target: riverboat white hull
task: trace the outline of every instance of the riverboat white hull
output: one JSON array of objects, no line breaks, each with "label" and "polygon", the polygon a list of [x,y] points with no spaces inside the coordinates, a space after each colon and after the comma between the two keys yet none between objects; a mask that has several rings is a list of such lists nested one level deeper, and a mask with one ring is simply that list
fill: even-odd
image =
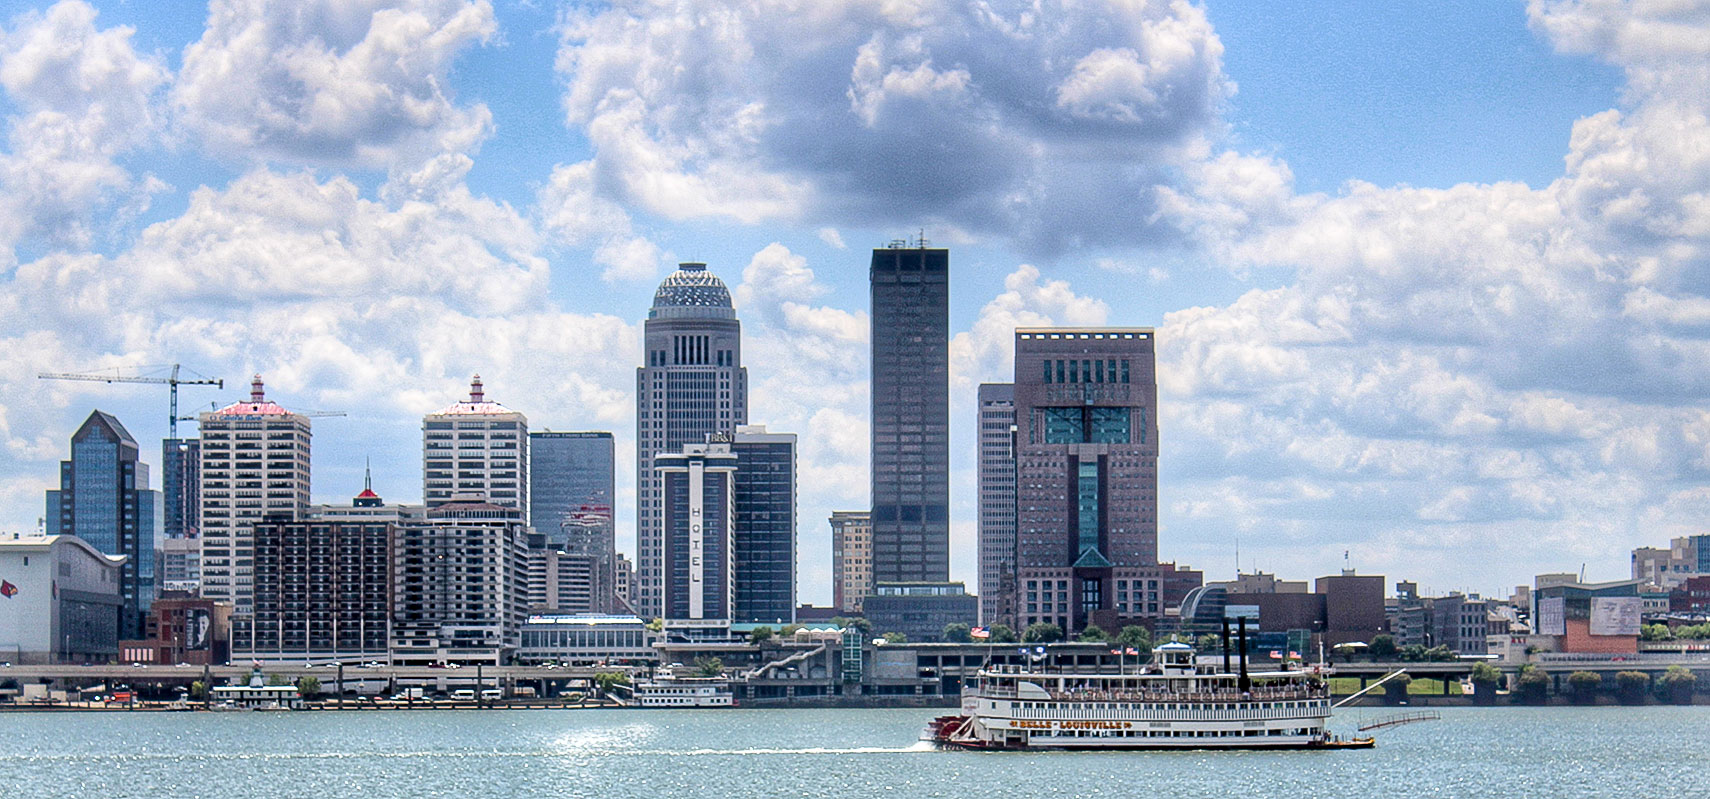
[{"label": "riverboat white hull", "polygon": [[729,682],[719,678],[685,677],[674,676],[669,670],[662,670],[656,678],[638,685],[634,693],[637,705],[646,708],[727,708],[735,705],[734,693]]},{"label": "riverboat white hull", "polygon": [[1299,671],[1235,673],[1196,664],[1191,648],[1173,643],[1161,648],[1159,661],[1139,671],[1119,673],[1005,668],[981,671],[977,680],[964,691],[961,714],[941,717],[931,723],[922,737],[946,748],[993,750],[1045,750],[1293,749],[1367,747],[1371,740],[1338,741],[1325,728],[1332,711],[1328,687],[1321,674]]}]

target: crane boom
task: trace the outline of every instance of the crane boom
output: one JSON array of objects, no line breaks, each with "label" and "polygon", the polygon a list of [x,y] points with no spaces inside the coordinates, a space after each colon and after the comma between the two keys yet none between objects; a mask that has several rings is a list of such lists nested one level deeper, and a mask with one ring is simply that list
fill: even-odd
[{"label": "crane boom", "polygon": [[170,391],[169,426],[169,438],[177,439],[176,424],[180,417],[177,411],[178,401],[178,385],[209,385],[223,389],[223,378],[179,379],[180,364],[171,364],[171,374],[167,377],[156,377],[139,375],[104,374],[92,373],[38,373],[38,379],[45,379],[113,383],[154,384],[169,386]]}]

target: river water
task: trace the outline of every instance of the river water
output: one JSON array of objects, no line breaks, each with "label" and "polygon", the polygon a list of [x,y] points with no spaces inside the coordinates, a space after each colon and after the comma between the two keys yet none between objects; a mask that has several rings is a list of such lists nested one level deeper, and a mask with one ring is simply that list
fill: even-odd
[{"label": "river water", "polygon": [[[1692,797],[1710,794],[1710,707],[1551,707],[1543,708],[1441,708],[1442,719],[1380,731],[1375,750],[1330,752],[966,753],[933,751],[915,742],[930,710],[448,711],[250,713],[0,713],[0,793],[7,799],[66,797],[394,799],[426,797],[886,797],[1150,797],[1205,796],[1274,797]],[[1344,732],[1387,711],[1372,709],[1340,714],[1333,725]]]}]

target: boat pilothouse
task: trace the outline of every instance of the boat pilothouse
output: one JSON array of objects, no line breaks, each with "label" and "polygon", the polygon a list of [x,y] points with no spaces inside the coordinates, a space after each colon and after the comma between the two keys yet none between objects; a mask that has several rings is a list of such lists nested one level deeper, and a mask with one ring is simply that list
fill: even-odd
[{"label": "boat pilothouse", "polygon": [[1197,660],[1194,648],[1178,642],[1156,647],[1151,663],[1133,670],[1087,670],[1005,666],[982,669],[975,683],[964,689],[960,715],[939,717],[928,726],[927,737],[943,746],[972,749],[1121,749],[1308,748],[1350,745],[1331,738],[1325,727],[1332,710],[1327,681],[1320,671],[1288,670],[1247,673],[1244,658],[1241,670]]}]

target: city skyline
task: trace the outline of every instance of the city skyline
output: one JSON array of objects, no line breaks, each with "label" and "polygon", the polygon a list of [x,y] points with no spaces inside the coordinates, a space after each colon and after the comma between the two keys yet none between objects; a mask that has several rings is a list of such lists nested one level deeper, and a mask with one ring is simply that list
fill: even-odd
[{"label": "city skyline", "polygon": [[[5,121],[0,296],[0,531],[32,530],[75,427],[97,407],[124,421],[157,475],[166,403],[163,388],[36,381],[35,374],[176,363],[227,381],[225,390],[184,386],[183,413],[236,402],[256,371],[284,407],[349,412],[315,422],[314,503],[353,495],[371,456],[379,494],[407,503],[420,488],[421,417],[458,399],[477,372],[536,429],[613,431],[619,509],[635,505],[635,382],[648,297],[679,260],[704,261],[728,283],[743,330],[753,421],[800,435],[800,599],[830,603],[830,512],[867,507],[867,249],[919,235],[954,252],[950,310],[951,580],[976,580],[975,386],[1009,380],[1012,329],[1030,326],[1153,326],[1158,331],[1159,557],[1223,576],[1239,566],[1307,578],[1350,564],[1432,587],[1497,593],[1538,573],[1592,567],[1591,578],[1622,576],[1629,551],[1710,527],[1710,421],[1703,337],[1706,161],[1704,21],[1662,10],[1560,3],[1464,4],[1430,18],[1383,14],[1351,2],[1301,20],[1228,4],[1051,7],[1060,27],[1041,31],[1008,6],[977,20],[952,3],[848,3],[820,18],[773,13],[764,3],[717,3],[726,26],[641,18],[676,11],[629,5],[560,11],[507,2],[400,3],[391,15],[239,9],[124,4],[8,3],[0,17]],[[635,554],[633,513],[617,512],[619,550]],[[389,36],[412,23],[438,36]]]}]

